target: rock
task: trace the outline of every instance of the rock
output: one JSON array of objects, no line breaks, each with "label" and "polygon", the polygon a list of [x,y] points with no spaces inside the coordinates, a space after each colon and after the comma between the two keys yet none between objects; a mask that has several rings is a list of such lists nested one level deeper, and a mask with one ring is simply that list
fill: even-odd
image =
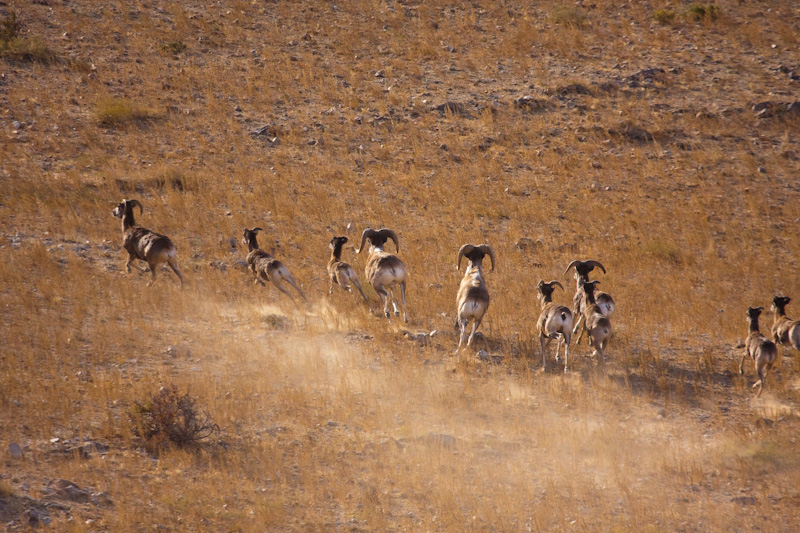
[{"label": "rock", "polygon": [[50,482],[46,488],[41,492],[47,497],[53,499],[64,500],[79,503],[89,503],[91,496],[91,491],[80,489],[77,485],[67,480],[59,479]]},{"label": "rock", "polygon": [[544,245],[544,241],[540,238],[535,240],[531,238],[526,237],[522,237],[514,245],[517,250],[522,251],[527,251],[540,248]]},{"label": "rock", "polygon": [[434,107],[433,110],[437,111],[443,115],[450,113],[454,115],[459,115],[465,117],[472,117],[472,115],[468,108],[467,104],[459,102],[446,102]]},{"label": "rock", "polygon": [[375,72],[374,75],[375,78],[385,78],[385,70],[382,69]]},{"label": "rock", "polygon": [[514,99],[513,104],[515,108],[527,111],[541,111],[546,109],[548,102],[544,100],[537,99],[529,95],[525,95]]},{"label": "rock", "polygon": [[22,449],[17,443],[13,442],[11,443],[10,443],[8,447],[8,451],[12,458],[17,459],[21,457],[22,455]]},{"label": "rock", "polygon": [[741,496],[730,499],[732,503],[736,503],[742,506],[749,505],[756,505],[756,498],[751,496]]}]

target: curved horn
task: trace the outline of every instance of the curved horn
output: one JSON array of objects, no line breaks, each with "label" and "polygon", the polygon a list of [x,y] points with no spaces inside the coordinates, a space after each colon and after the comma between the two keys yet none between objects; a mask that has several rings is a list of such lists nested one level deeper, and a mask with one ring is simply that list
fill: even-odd
[{"label": "curved horn", "polygon": [[536,289],[538,289],[542,287],[545,283],[542,279],[540,279],[536,286]]},{"label": "curved horn", "polygon": [[127,203],[133,207],[137,207],[138,206],[140,210],[140,215],[143,214],[143,208],[142,203],[135,199],[130,199],[132,200],[126,200]]},{"label": "curved horn", "polygon": [[566,268],[564,272],[564,274],[565,276],[574,265],[579,264],[583,263],[582,261],[578,260],[572,260]]},{"label": "curved horn", "polygon": [[383,228],[377,232],[378,235],[387,237],[393,240],[395,244],[396,248],[396,252],[399,252],[399,242],[398,238],[396,234],[393,230],[387,228]]},{"label": "curved horn", "polygon": [[495,268],[496,259],[493,248],[487,244],[482,244],[478,247],[484,254],[488,254],[492,262],[492,272]]},{"label": "curved horn", "polygon": [[606,271],[604,267],[599,261],[593,260],[588,260],[583,263],[593,267],[598,267],[602,270],[605,275]]},{"label": "curved horn", "polygon": [[251,230],[251,231],[255,233],[260,232],[258,231],[263,231],[263,229],[259,227],[256,227]]},{"label": "curved horn", "polygon": [[364,244],[367,238],[371,238],[375,235],[375,231],[371,228],[368,228],[363,231],[361,240],[361,244],[359,248],[360,249],[355,250],[356,254],[360,253],[364,246]]},{"label": "curved horn", "polygon": [[462,257],[466,254],[471,252],[474,248],[475,247],[471,244],[464,244],[459,250],[458,254],[457,263],[457,270],[460,270],[460,264]]},{"label": "curved horn", "polygon": [[552,280],[547,284],[551,286],[556,285],[562,289],[563,292],[564,288],[560,283],[560,282],[556,280]]}]

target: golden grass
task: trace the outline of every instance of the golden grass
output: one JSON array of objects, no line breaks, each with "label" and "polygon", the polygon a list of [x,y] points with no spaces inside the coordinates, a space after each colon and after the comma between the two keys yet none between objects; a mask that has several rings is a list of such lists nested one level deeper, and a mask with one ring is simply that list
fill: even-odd
[{"label": "golden grass", "polygon": [[[5,336],[0,353],[0,454],[13,441],[28,449],[0,479],[0,491],[37,498],[48,481],[60,477],[110,494],[114,508],[77,504],[53,517],[56,527],[125,530],[148,528],[239,530],[521,530],[718,530],[797,527],[798,355],[788,351],[770,375],[762,400],[752,400],[753,364],[737,377],[747,306],[768,304],[775,292],[797,297],[798,242],[789,233],[800,217],[794,121],[755,118],[746,103],[789,98],[794,81],[750,59],[762,55],[769,65],[791,65],[792,3],[780,3],[771,11],[724,1],[716,22],[656,24],[651,11],[598,0],[592,8],[487,2],[446,7],[346,0],[335,4],[222,2],[115,10],[98,0],[67,7],[11,2],[33,35],[71,59],[70,65],[10,64],[3,83],[0,155],[0,318]],[[538,305],[531,287],[541,278],[562,280],[567,290],[556,299],[568,303],[575,285],[562,271],[572,258],[601,259],[609,273],[594,272],[619,305],[607,364],[596,367],[585,345],[573,346],[572,374],[538,373],[541,360],[534,334]],[[409,268],[409,326],[368,316],[360,301],[337,289],[329,299],[325,271],[330,235],[347,235],[355,247],[363,228],[386,226],[400,234],[400,255]],[[131,432],[126,416],[134,403],[170,384],[191,392],[225,431],[198,451],[168,450],[153,459]],[[498,254],[497,270],[486,275],[493,300],[476,347],[503,358],[498,364],[452,355],[457,249],[465,242],[489,242]],[[121,198],[138,198],[145,207],[137,222],[172,237],[188,284],[183,292],[167,270],[147,289],[148,274],[125,274],[119,222],[109,212]],[[242,266],[241,228],[262,226],[261,245],[287,264],[313,302],[309,311],[295,307],[273,288],[255,286]],[[60,456],[53,438],[102,440],[111,447],[106,456]],[[403,336],[403,330],[444,332],[425,347]],[[666,72],[637,86],[625,78],[653,66]],[[512,101],[525,94],[544,102],[541,109],[518,109]],[[365,259],[347,246],[343,256],[362,273]],[[462,103],[468,115],[433,110],[444,102]],[[267,124],[274,132],[269,139],[249,134]],[[631,138],[633,127],[648,131],[653,140]],[[104,127],[144,120],[144,127]],[[186,43],[180,52],[163,44]]]}]

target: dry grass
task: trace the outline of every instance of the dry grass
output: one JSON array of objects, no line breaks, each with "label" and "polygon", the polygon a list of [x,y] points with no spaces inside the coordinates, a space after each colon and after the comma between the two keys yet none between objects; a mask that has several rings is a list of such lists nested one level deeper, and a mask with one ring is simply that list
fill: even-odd
[{"label": "dry grass", "polygon": [[[0,357],[0,454],[14,441],[24,450],[0,477],[0,518],[19,523],[50,480],[63,478],[108,494],[114,507],[69,501],[70,511],[50,511],[59,529],[345,530],[682,530],[797,529],[799,359],[789,351],[770,375],[762,400],[752,398],[753,364],[737,374],[746,307],[767,304],[778,291],[798,299],[798,242],[790,234],[800,217],[797,118],[756,118],[750,103],[791,101],[797,84],[784,70],[797,69],[797,9],[790,1],[764,7],[720,1],[717,20],[689,21],[682,5],[625,6],[603,1],[543,8],[523,2],[456,3],[451,6],[348,0],[334,4],[224,2],[118,8],[98,0],[67,5],[11,2],[0,15],[16,11],[27,32],[69,60],[61,63],[0,61],[0,319],[4,333]],[[571,375],[542,374],[534,329],[539,307],[532,287],[539,278],[563,280],[570,300],[574,282],[561,276],[571,258],[599,258],[609,271],[597,276],[619,305],[607,364],[596,366],[584,345],[575,347]],[[355,245],[364,227],[386,227],[396,230],[409,273],[409,326],[371,318],[350,294],[327,295],[326,265],[330,235],[347,235]],[[226,433],[194,450],[168,449],[155,458],[141,447],[128,422],[129,409],[162,386],[192,393]],[[498,269],[486,276],[493,299],[477,347],[503,359],[496,363],[452,356],[457,250],[465,242],[488,242],[498,254]],[[172,237],[188,284],[184,291],[166,271],[149,290],[146,274],[125,275],[119,221],[109,213],[121,197],[141,199],[145,210],[138,223]],[[295,307],[274,289],[255,286],[240,265],[242,227],[264,227],[261,245],[286,263],[314,303],[309,310]],[[426,346],[406,338],[401,330],[445,332]],[[86,438],[110,446],[106,454],[70,452]],[[343,257],[362,272],[365,260],[346,247]],[[656,21],[658,8],[679,13],[668,25]],[[524,94],[538,104],[514,106]]]}]

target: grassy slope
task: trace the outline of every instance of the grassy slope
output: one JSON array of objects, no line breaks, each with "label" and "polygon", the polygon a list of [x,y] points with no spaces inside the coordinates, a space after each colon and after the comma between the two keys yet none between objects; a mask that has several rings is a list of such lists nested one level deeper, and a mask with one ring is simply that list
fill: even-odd
[{"label": "grassy slope", "polygon": [[[108,529],[152,527],[227,529],[295,528],[536,529],[714,529],[798,526],[797,354],[781,359],[761,400],[751,400],[752,365],[745,380],[736,375],[746,306],[767,304],[777,291],[799,298],[798,245],[791,232],[800,219],[797,117],[756,118],[752,103],[796,100],[797,83],[777,67],[800,68],[798,10],[789,1],[757,5],[720,2],[719,20],[686,21],[681,2],[627,6],[601,1],[582,7],[510,2],[458,3],[443,8],[392,2],[283,3],[183,2],[181,8],[144,1],[124,8],[101,2],[7,2],[24,24],[25,37],[37,37],[59,56],[55,64],[0,59],[0,242],[4,341],[0,353],[0,445],[17,442],[27,449],[23,460],[6,459],[4,521],[18,518],[10,509],[57,477],[108,492],[115,507],[76,504],[53,520]],[[421,348],[338,293],[325,303],[327,247],[332,233],[357,239],[366,226],[395,228],[408,267],[411,330],[451,329],[456,286],[455,253],[464,242],[493,244],[500,264],[488,279],[494,300],[484,325],[489,351],[506,356],[498,366],[452,357],[452,338]],[[540,356],[531,339],[538,306],[531,287],[539,278],[562,279],[563,266],[575,258],[600,258],[609,271],[599,279],[619,304],[609,364],[598,371],[579,345],[571,377],[536,373]],[[190,389],[226,429],[226,444],[195,453],[169,452],[154,462],[138,450],[125,421],[131,403],[171,382]],[[141,275],[124,276],[118,221],[109,213],[120,197],[135,197],[146,205],[140,222],[174,238],[190,287],[181,293],[167,271],[150,290]],[[245,255],[229,243],[255,224],[265,228],[261,246],[277,251],[316,302],[311,313],[298,312],[274,290],[254,287],[234,262]],[[99,439],[112,445],[105,459],[55,455],[50,439]],[[679,14],[670,26],[654,23],[652,14],[665,7]],[[464,114],[435,111],[446,101],[463,104]],[[517,109],[514,98],[533,96],[536,109]],[[279,144],[249,133],[266,124]],[[652,78],[629,78],[649,67],[664,69]],[[275,328],[275,314],[289,315],[289,329]],[[361,271],[364,262],[348,248],[344,256]]]}]

